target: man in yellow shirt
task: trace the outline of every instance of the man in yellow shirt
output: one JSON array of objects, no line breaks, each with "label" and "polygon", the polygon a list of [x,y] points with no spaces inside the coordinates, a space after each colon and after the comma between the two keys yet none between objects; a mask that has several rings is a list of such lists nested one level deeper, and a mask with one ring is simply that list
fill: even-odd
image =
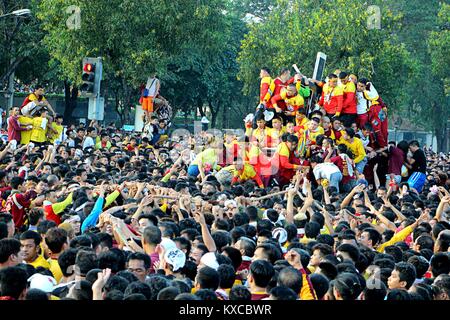
[{"label": "man in yellow shirt", "polygon": [[47,138],[46,136],[48,123],[47,115],[47,111],[46,110],[42,110],[37,113],[38,115],[33,120],[33,127],[31,135],[31,141],[38,144],[42,144],[46,142]]},{"label": "man in yellow shirt", "polygon": [[355,137],[355,131],[351,128],[346,128],[343,133],[343,134],[338,143],[339,144],[345,144],[351,151],[354,157],[355,166],[359,173],[363,173],[364,168],[368,161],[364,147],[362,142],[360,138]]},{"label": "man in yellow shirt", "polygon": [[[21,137],[20,144],[25,145],[29,143],[31,138],[32,130],[28,130],[24,131],[21,131]],[[19,122],[22,127],[25,127],[29,125],[33,125],[33,118],[21,115],[18,119]]]},{"label": "man in yellow shirt", "polygon": [[42,239],[40,235],[34,231],[28,230],[23,233],[20,237],[21,246],[21,250],[24,258],[24,262],[31,265],[35,268],[42,267],[46,269],[50,269],[50,265],[40,253],[39,254],[40,248],[40,244]]},{"label": "man in yellow shirt", "polygon": [[21,109],[29,103],[32,102],[36,103],[36,105],[40,108],[46,108],[50,109],[53,114],[56,114],[52,107],[45,97],[44,94],[44,88],[43,86],[38,84],[35,88],[35,91],[26,97],[21,107]]},{"label": "man in yellow shirt", "polygon": [[51,128],[55,131],[50,132],[48,141],[52,144],[54,144],[56,140],[60,140],[63,130],[64,129],[62,125],[63,121],[63,116],[58,114],[55,118],[53,122],[51,124]]},{"label": "man in yellow shirt", "polygon": [[64,229],[58,228],[52,228],[47,231],[45,238],[45,242],[47,246],[50,253],[50,257],[47,261],[51,267],[49,268],[58,284],[63,276],[62,271],[59,265],[58,260],[59,256],[68,248],[68,243],[67,233]]}]

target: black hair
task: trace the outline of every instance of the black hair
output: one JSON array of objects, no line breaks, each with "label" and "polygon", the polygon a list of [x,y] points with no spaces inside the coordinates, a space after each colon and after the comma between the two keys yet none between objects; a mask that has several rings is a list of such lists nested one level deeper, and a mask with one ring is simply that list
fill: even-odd
[{"label": "black hair", "polygon": [[221,251],[223,247],[231,245],[232,240],[230,235],[227,231],[219,230],[217,231],[216,231],[211,235],[213,239],[218,250]]},{"label": "black hair", "polygon": [[372,246],[375,247],[381,242],[382,238],[381,234],[375,229],[370,227],[371,228],[366,228],[362,231],[365,232],[367,232],[368,236],[368,239],[372,241]]},{"label": "black hair", "polygon": [[107,250],[109,251],[101,252],[98,256],[98,265],[100,269],[103,269],[110,268],[112,273],[116,273],[121,270],[120,262],[120,258],[116,252],[111,250]]},{"label": "black hair", "polygon": [[355,274],[345,272],[338,275],[334,281],[334,287],[339,294],[343,300],[355,300],[359,296],[362,291],[362,287],[358,278]]},{"label": "black hair", "polygon": [[61,252],[63,250],[63,246],[67,243],[67,233],[64,229],[58,228],[52,228],[47,231],[45,238],[45,242],[48,248],[53,254],[57,254]]},{"label": "black hair", "polygon": [[288,287],[278,286],[273,288],[270,291],[270,295],[276,300],[281,300],[285,301],[296,300],[298,299],[298,294]]},{"label": "black hair", "polygon": [[305,226],[305,236],[310,239],[315,239],[320,233],[320,228],[321,230],[319,223],[312,221],[313,222],[309,221],[311,222],[307,222]]},{"label": "black hair", "polygon": [[0,296],[9,296],[17,300],[26,288],[27,286],[27,273],[22,269],[16,266],[17,267],[8,267],[0,270]]},{"label": "black hair", "polygon": [[267,257],[267,258],[272,264],[276,262],[275,261],[279,260],[282,258],[282,254],[280,249],[276,246],[270,243],[264,243],[262,244],[257,246],[255,250],[261,248],[262,248],[264,253]]},{"label": "black hair", "polygon": [[8,227],[6,223],[2,222],[0,222],[0,240],[3,239],[7,238],[8,236]]},{"label": "black hair", "polygon": [[60,266],[63,276],[68,277],[74,274],[75,270],[74,268],[78,251],[78,249],[70,248],[61,253],[58,258],[58,265]]},{"label": "black hair", "polygon": [[238,269],[242,262],[242,257],[239,250],[233,247],[229,246],[223,248],[222,252],[227,254],[227,255],[230,259],[232,263],[233,268],[236,270]]},{"label": "black hair", "polygon": [[407,262],[411,264],[415,267],[417,279],[421,279],[429,269],[429,264],[427,260],[427,259],[422,256],[419,256],[415,255],[410,257],[407,261]]},{"label": "black hair", "polygon": [[434,277],[436,277],[442,274],[448,274],[450,271],[450,259],[448,253],[440,252],[434,255],[431,259],[430,264],[431,267],[431,271]]},{"label": "black hair", "polygon": [[205,266],[198,271],[196,279],[197,283],[199,284],[201,289],[208,289],[217,290],[219,286],[220,280],[219,272],[212,268]]},{"label": "black hair", "polygon": [[345,128],[345,131],[347,135],[351,138],[354,138],[355,136],[355,131],[351,128]]},{"label": "black hair", "polygon": [[107,233],[103,232],[99,233],[98,232],[97,236],[100,242],[100,245],[109,249],[113,248],[113,239],[111,235]]},{"label": "black hair", "polygon": [[300,294],[301,289],[303,284],[303,280],[301,272],[292,267],[286,267],[288,268],[283,268],[278,274],[278,285],[287,287],[293,290],[297,295]]},{"label": "black hair", "polygon": [[146,244],[147,243],[152,245],[156,245],[160,243],[161,243],[161,239],[162,235],[160,230],[158,227],[154,226],[149,226],[144,229],[143,238]]},{"label": "black hair", "polygon": [[201,289],[195,292],[196,297],[197,296],[203,301],[214,301],[218,300],[218,298],[214,291],[210,289]]},{"label": "black hair", "polygon": [[394,261],[397,263],[402,261],[403,255],[402,251],[398,246],[394,245],[393,246],[389,246],[385,247],[385,253],[390,255],[394,257]]},{"label": "black hair", "polygon": [[236,276],[235,269],[231,265],[225,264],[221,264],[223,265],[220,265],[217,271],[218,271],[219,277],[220,278],[219,287],[223,289],[227,289],[232,288],[233,285],[235,281]]},{"label": "black hair", "polygon": [[329,281],[325,275],[315,273],[310,275],[310,280],[311,282],[318,299],[320,300],[324,297],[327,292],[329,288]]},{"label": "black hair", "polygon": [[49,300],[47,293],[41,290],[37,289],[29,289],[26,294],[25,299],[25,300],[36,301],[44,301]]},{"label": "black hair", "polygon": [[371,301],[384,301],[385,298],[388,290],[387,291],[387,286],[381,281],[377,281],[376,286],[367,286],[364,290],[364,300]]},{"label": "black hair", "polygon": [[251,263],[250,268],[250,274],[255,282],[256,286],[265,288],[266,287],[267,287],[270,281],[274,275],[275,271],[272,264],[267,261],[263,260],[256,260]]},{"label": "black hair", "polygon": [[262,67],[261,70],[263,70],[269,74],[271,74],[271,70],[267,67]]},{"label": "black hair", "polygon": [[146,300],[149,300],[151,297],[151,290],[148,284],[138,281],[134,281],[136,282],[131,282],[127,287],[124,292],[124,299],[133,294],[141,294],[145,296]]},{"label": "black hair", "polygon": [[409,289],[410,288],[416,279],[416,271],[413,265],[409,263],[405,262],[400,262],[395,265],[395,266],[394,270],[398,272],[400,281],[405,281],[406,283],[405,289]]},{"label": "black hair", "polygon": [[93,294],[92,290],[91,283],[85,280],[80,280],[74,288],[73,293],[75,300],[89,301],[92,300]]},{"label": "black hair", "polygon": [[0,239],[0,263],[4,263],[8,260],[11,255],[18,255],[21,249],[21,243],[17,239],[11,238]]},{"label": "black hair", "polygon": [[104,289],[105,293],[109,292],[113,290],[117,290],[123,293],[124,293],[126,289],[130,282],[125,278],[117,275],[112,275],[107,281],[104,287]]},{"label": "black hair", "polygon": [[20,240],[27,240],[32,239],[34,242],[35,246],[39,246],[42,240],[41,236],[37,232],[29,230],[26,231],[20,235]]},{"label": "black hair", "polygon": [[360,253],[359,249],[355,246],[350,244],[341,244],[337,249],[337,251],[346,252],[355,263],[359,260]]},{"label": "black hair", "polygon": [[71,240],[69,246],[72,248],[88,247],[92,248],[92,241],[90,237],[86,235],[79,235]]},{"label": "black hair", "polygon": [[85,250],[81,250],[77,252],[77,253],[75,261],[75,264],[78,269],[80,273],[80,275],[85,276],[91,269],[98,268],[98,260],[96,255],[94,252]]},{"label": "black hair", "polygon": [[403,290],[399,289],[395,289],[389,291],[386,297],[386,300],[391,301],[398,301],[411,300],[411,297],[408,291]]},{"label": "black hair", "polygon": [[127,260],[128,263],[131,260],[139,260],[144,262],[144,265],[145,269],[149,269],[151,266],[151,260],[149,255],[143,253],[137,252],[132,252],[132,253],[128,255]]},{"label": "black hair", "polygon": [[242,285],[236,285],[238,286],[233,286],[231,290],[230,289],[229,300],[234,301],[250,301],[251,299],[251,294],[248,288]]},{"label": "black hair", "polygon": [[85,280],[91,283],[91,286],[98,278],[98,273],[103,271],[102,270],[102,269],[97,268],[95,269],[91,269],[86,275]]},{"label": "black hair", "polygon": [[181,293],[178,287],[174,286],[171,286],[163,289],[158,293],[157,300],[167,301],[170,300],[175,300],[176,296],[180,294]]}]

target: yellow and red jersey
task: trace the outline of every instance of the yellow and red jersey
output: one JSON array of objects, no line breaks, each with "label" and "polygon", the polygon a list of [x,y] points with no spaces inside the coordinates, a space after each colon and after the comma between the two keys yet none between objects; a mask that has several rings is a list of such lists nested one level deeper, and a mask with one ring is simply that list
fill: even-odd
[{"label": "yellow and red jersey", "polygon": [[249,152],[249,164],[252,165],[256,172],[261,176],[269,176],[272,174],[271,167],[271,159],[264,154],[260,148],[256,145],[252,145]]},{"label": "yellow and red jersey", "polygon": [[271,77],[267,76],[262,78],[260,84],[260,104],[264,104],[268,102],[269,102],[275,87],[275,83],[273,83],[273,79]]},{"label": "yellow and red jersey", "polygon": [[267,147],[272,148],[274,148],[278,146],[281,141],[281,136],[286,132],[285,127],[283,127],[279,130],[274,129],[276,128],[271,128],[270,132],[269,133],[269,138],[267,141]]},{"label": "yellow and red jersey", "polygon": [[325,84],[323,88],[322,95],[320,99],[318,104],[323,107],[327,114],[334,114],[342,112],[344,95],[344,87],[341,85],[337,85],[333,89],[329,84]]},{"label": "yellow and red jersey", "polygon": [[272,165],[277,168],[280,169],[296,169],[298,166],[294,164],[290,163],[289,159],[290,161],[291,152],[289,148],[286,143],[287,142],[284,142],[280,143],[272,159]]},{"label": "yellow and red jersey", "polygon": [[[287,91],[284,87],[280,93],[281,94],[276,95],[271,99],[272,105],[273,107],[277,106],[279,107],[284,111],[295,112],[300,108],[304,107],[304,100],[302,96],[297,93],[293,96],[289,96]],[[279,106],[278,103],[280,101],[284,101],[284,106],[282,105]]]},{"label": "yellow and red jersey", "polygon": [[266,145],[270,143],[271,137],[271,128],[260,129],[258,128],[256,129],[254,129],[252,133],[251,141],[257,141],[261,142],[265,141],[265,143]]},{"label": "yellow and red jersey", "polygon": [[263,183],[259,175],[251,164],[247,163],[244,163],[243,167],[239,170],[237,169],[235,165],[228,166],[222,169],[222,170],[226,170],[231,172],[233,175],[232,183],[244,182],[248,180],[254,180],[260,188],[264,187]]},{"label": "yellow and red jersey", "polygon": [[344,85],[344,91],[343,89],[344,95],[343,102],[342,113],[347,114],[356,114],[357,112],[356,90],[356,86],[355,85],[351,80]]}]

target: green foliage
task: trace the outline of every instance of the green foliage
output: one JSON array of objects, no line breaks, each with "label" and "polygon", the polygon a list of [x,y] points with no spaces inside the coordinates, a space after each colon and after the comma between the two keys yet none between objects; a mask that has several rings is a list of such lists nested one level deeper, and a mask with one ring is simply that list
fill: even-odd
[{"label": "green foliage", "polygon": [[446,95],[450,96],[450,73],[449,75],[450,67],[450,4],[441,3],[441,8],[438,14],[438,31],[431,32],[428,42],[429,46],[429,52],[431,56],[432,66],[432,70],[435,76],[440,78],[444,83]]},{"label": "green foliage", "polygon": [[261,66],[269,66],[273,71],[271,75],[275,76],[280,68],[296,63],[305,74],[312,74],[317,52],[321,51],[327,54],[326,74],[336,69],[347,70],[360,76],[371,78],[374,82],[386,101],[395,109],[401,99],[398,80],[394,81],[388,80],[400,77],[406,78],[411,69],[410,57],[408,52],[404,46],[399,45],[393,32],[397,22],[400,17],[386,8],[382,8],[381,19],[381,30],[371,30],[367,28],[368,14],[367,5],[359,1],[338,0],[334,1],[289,0],[278,0],[270,15],[264,22],[251,24],[249,32],[242,43],[242,50],[239,56],[240,70],[239,77],[245,84],[245,92],[252,95],[256,95],[258,87],[257,77]]}]

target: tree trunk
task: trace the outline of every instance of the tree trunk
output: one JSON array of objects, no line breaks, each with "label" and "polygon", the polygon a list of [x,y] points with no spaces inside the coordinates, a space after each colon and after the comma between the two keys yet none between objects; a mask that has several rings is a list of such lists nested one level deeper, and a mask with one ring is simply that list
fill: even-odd
[{"label": "tree trunk", "polygon": [[205,111],[203,107],[203,100],[199,97],[198,96],[197,103],[197,109],[198,109],[201,116],[202,117],[206,116]]},{"label": "tree trunk", "polygon": [[64,83],[65,101],[64,118],[64,122],[68,123],[69,124],[73,123],[73,112],[74,110],[77,106],[78,92],[78,88],[76,87],[71,88],[70,84],[65,79]]},{"label": "tree trunk", "polygon": [[208,100],[208,105],[211,111],[211,128],[215,128],[216,126],[217,116],[219,112],[221,106],[221,102],[220,99],[217,103],[217,107],[215,109],[211,100]]}]

